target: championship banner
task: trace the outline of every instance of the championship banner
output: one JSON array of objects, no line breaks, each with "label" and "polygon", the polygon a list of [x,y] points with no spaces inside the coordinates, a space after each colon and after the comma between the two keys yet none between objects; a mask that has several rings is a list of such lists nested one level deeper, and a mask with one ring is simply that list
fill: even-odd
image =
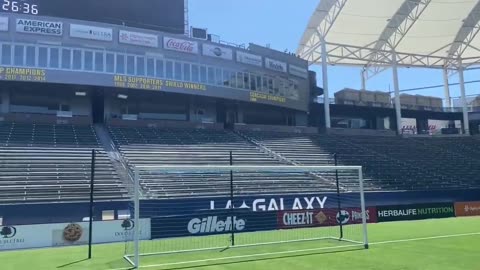
[{"label": "championship banner", "polygon": [[432,203],[430,204],[402,205],[390,206],[377,206],[377,214],[379,222],[396,221],[415,220],[437,218],[446,218],[455,216],[455,211],[453,203]]},{"label": "championship banner", "polygon": [[[332,226],[336,226],[340,224],[345,225],[358,224],[362,224],[362,213],[360,208],[343,208],[339,211],[338,209],[327,209],[308,211],[296,211],[292,210],[288,211],[278,211],[277,218],[278,229],[287,229],[311,227]],[[377,218],[376,209],[372,207],[366,209],[366,215],[367,223],[377,223]]]},{"label": "championship banner", "polygon": [[229,210],[217,210],[213,211],[207,210],[185,215],[178,215],[154,217],[151,221],[151,226],[156,229],[152,231],[152,239],[176,237],[214,235],[221,234],[237,233],[258,231],[273,230],[277,229],[276,212],[265,213],[234,209],[236,210],[227,209]]},{"label": "championship banner", "polygon": [[468,216],[480,216],[480,201],[476,201],[478,202],[459,202],[455,203],[455,214],[457,217]]},{"label": "championship banner", "polygon": [[[4,250],[63,246],[81,245],[88,244],[89,226],[88,222],[80,222],[76,223],[64,223],[31,225],[9,226],[0,227],[0,250]],[[141,219],[139,224],[135,224],[133,220],[95,221],[93,224],[92,243],[99,243],[122,242],[133,238],[133,230],[136,226],[140,226],[140,239],[145,240],[150,240],[150,219]]]}]

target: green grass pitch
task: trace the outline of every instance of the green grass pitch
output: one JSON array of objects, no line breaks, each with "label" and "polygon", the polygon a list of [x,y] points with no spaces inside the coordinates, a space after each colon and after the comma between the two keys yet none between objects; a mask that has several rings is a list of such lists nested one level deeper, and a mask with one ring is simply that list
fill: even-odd
[{"label": "green grass pitch", "polygon": [[[309,269],[346,270],[360,269],[376,270],[480,270],[479,249],[480,251],[480,216],[470,218],[461,218],[374,224],[369,224],[370,249],[366,250],[359,247],[344,246],[332,240],[328,240],[270,245],[254,247],[192,253],[177,255],[148,256],[142,258],[141,263],[147,269],[189,269],[222,270],[259,269],[294,270]],[[84,246],[4,252],[0,252],[0,270],[22,270],[79,269],[86,270],[129,269],[129,264],[122,258],[125,248],[125,244],[94,245],[92,260],[86,260],[87,248]],[[175,262],[182,260],[203,260],[210,259],[210,261],[185,264],[173,264],[166,266],[153,266],[160,264]],[[261,255],[261,253],[283,252],[275,255]],[[216,260],[221,256],[230,258],[223,260]],[[339,247],[334,249],[327,249],[332,246]],[[298,249],[305,251],[291,252]],[[326,249],[311,250],[325,247]]]}]

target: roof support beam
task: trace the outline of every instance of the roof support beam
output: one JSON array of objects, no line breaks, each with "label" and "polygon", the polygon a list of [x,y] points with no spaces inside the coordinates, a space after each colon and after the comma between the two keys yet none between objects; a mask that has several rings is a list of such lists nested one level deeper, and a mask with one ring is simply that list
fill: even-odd
[{"label": "roof support beam", "polygon": [[452,58],[457,58],[461,57],[467,48],[470,47],[470,44],[474,39],[480,30],[480,2],[478,2],[473,8],[467,17],[463,22],[462,26],[458,32],[448,52],[448,56]]},{"label": "roof support beam", "polygon": [[[398,10],[389,21],[387,25],[380,36],[373,49],[374,51],[391,50],[395,50],[400,43],[408,32],[412,27],[432,0],[405,0]],[[372,61],[377,60],[376,58],[381,57],[381,56],[375,53],[367,64],[370,65]]]},{"label": "roof support beam", "polygon": [[323,41],[332,27],[338,16],[348,0],[324,0],[320,2],[313,16],[321,14],[319,23],[317,27],[309,29],[311,33],[311,37],[304,46],[304,50],[301,52],[297,52],[302,58],[307,59],[312,58],[312,53],[316,51],[320,48],[322,39]]}]

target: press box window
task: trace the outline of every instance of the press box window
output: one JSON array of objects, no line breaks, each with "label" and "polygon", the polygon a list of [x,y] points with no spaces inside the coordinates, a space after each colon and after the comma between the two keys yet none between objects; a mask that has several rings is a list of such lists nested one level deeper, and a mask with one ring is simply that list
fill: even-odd
[{"label": "press box window", "polygon": [[35,64],[36,58],[36,48],[32,46],[27,46],[26,51],[26,65],[31,67],[36,66],[36,62]]},{"label": "press box window", "polygon": [[38,63],[39,67],[47,67],[48,52],[48,48],[42,47],[39,48]]},{"label": "press box window", "polygon": [[116,59],[116,73],[121,74],[125,74],[125,56],[120,54],[117,54]]},{"label": "press box window", "polygon": [[78,50],[73,50],[73,69],[76,70],[81,70],[82,68],[82,51]]},{"label": "press box window", "polygon": [[203,83],[207,83],[207,68],[205,66],[201,66],[200,69],[200,82]]},{"label": "press box window", "polygon": [[166,78],[171,79],[173,79],[173,62],[171,61],[166,61]]},{"label": "press box window", "polygon": [[133,56],[127,56],[127,74],[131,75],[135,75],[135,57]]},{"label": "press box window", "polygon": [[183,76],[185,81],[190,81],[191,79],[191,77],[190,64],[186,63],[184,63],[183,68]]},{"label": "press box window", "polygon": [[141,76],[145,76],[145,58],[143,57],[137,57],[136,68],[137,66],[137,75]]},{"label": "press box window", "polygon": [[11,46],[6,44],[3,44],[2,47],[2,64],[6,65],[10,65],[11,63],[11,57],[12,55],[11,50]]},{"label": "press box window", "polygon": [[155,75],[155,63],[154,59],[148,58],[147,61],[147,68],[146,73],[148,77],[154,77]]},{"label": "press box window", "polygon": [[84,54],[84,69],[90,71],[94,70],[93,69],[93,52],[89,51],[85,51]]},{"label": "press box window", "polygon": [[95,52],[95,71],[99,72],[103,72],[104,70],[104,54],[101,52]]},{"label": "press box window", "polygon": [[19,66],[23,66],[24,64],[24,46],[22,45],[15,45],[14,50],[14,65]]},{"label": "press box window", "polygon": [[156,77],[163,78],[164,76],[164,64],[163,60],[156,60]]},{"label": "press box window", "polygon": [[192,65],[192,81],[195,82],[199,82],[199,67],[196,65]]},{"label": "press box window", "polygon": [[115,65],[115,60],[114,62],[115,56],[115,55],[111,53],[107,53],[106,56],[106,72],[110,73],[114,73]]},{"label": "press box window", "polygon": [[71,67],[71,50],[69,49],[62,49],[62,55],[61,68],[64,69],[70,69]]},{"label": "press box window", "polygon": [[60,61],[59,53],[59,49],[57,48],[50,48],[50,62],[49,66],[52,68],[59,68],[59,59]]},{"label": "press box window", "polygon": [[208,83],[213,85],[214,83],[215,85],[215,69],[212,67],[208,67]]},{"label": "press box window", "polygon": [[177,62],[175,64],[175,79],[178,80],[182,80],[182,64]]}]

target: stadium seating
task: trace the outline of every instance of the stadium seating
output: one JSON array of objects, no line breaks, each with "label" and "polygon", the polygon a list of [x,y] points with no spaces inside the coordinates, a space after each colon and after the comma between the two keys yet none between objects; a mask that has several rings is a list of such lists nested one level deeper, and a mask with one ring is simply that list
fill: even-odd
[{"label": "stadium seating", "polygon": [[108,157],[98,144],[95,133],[91,126],[55,125],[23,124],[11,123],[0,123],[0,182],[2,189],[0,196],[0,201],[5,202],[74,201],[80,201],[89,199],[90,188],[91,149],[97,149],[96,168],[96,183],[94,192],[96,200],[105,200],[120,199],[126,195],[126,190],[124,185],[120,180],[112,166]]},{"label": "stadium seating", "polygon": [[[480,153],[478,141],[469,137],[413,139],[388,136],[357,136],[307,135],[287,133],[245,132],[246,135],[287,158],[302,164],[318,164],[322,165],[328,163],[328,157],[334,153],[338,155],[339,165],[363,165],[366,178],[366,190],[423,190],[480,187]],[[354,186],[353,182],[349,185]]]},{"label": "stadium seating", "polygon": [[[230,131],[201,129],[134,128],[114,127],[110,126],[109,130],[112,137],[122,154],[130,165],[205,165],[229,165],[229,152],[233,151],[233,161],[235,165],[281,165],[282,163],[252,144]],[[192,173],[179,175],[149,174],[141,174],[142,186],[151,197],[184,197],[193,195],[200,196],[213,196],[229,194],[229,179],[228,175],[201,173]],[[334,190],[332,184],[324,179],[317,179],[313,176],[303,173],[243,173],[234,175],[234,189],[237,194],[266,194],[299,193],[311,192],[313,190]]]}]

